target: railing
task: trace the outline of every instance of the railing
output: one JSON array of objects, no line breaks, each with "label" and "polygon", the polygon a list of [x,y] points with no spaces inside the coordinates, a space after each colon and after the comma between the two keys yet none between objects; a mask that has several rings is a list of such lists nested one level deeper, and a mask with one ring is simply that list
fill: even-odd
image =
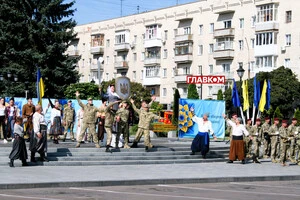
[{"label": "railing", "polygon": [[232,50],[233,48],[233,42],[231,41],[223,41],[225,42],[221,42],[215,43],[214,47],[214,51],[219,51],[228,50]]}]

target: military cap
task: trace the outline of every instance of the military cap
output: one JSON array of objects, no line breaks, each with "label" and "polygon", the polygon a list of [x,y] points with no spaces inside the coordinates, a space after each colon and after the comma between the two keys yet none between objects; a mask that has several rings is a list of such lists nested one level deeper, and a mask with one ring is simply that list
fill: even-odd
[{"label": "military cap", "polygon": [[292,122],[293,121],[297,120],[297,118],[292,118]]},{"label": "military cap", "polygon": [[247,119],[247,123],[249,121],[253,121],[251,119]]},{"label": "military cap", "polygon": [[93,98],[91,97],[89,97],[88,100],[93,100]]},{"label": "military cap", "polygon": [[257,118],[256,121],[261,121],[261,119],[259,118]]},{"label": "military cap", "polygon": [[288,123],[288,120],[282,120],[282,123]]},{"label": "military cap", "polygon": [[274,121],[279,121],[279,118],[274,118]]},{"label": "military cap", "polygon": [[68,100],[68,103],[72,103],[72,100]]},{"label": "military cap", "polygon": [[269,117],[265,117],[265,120],[270,120],[270,118]]}]

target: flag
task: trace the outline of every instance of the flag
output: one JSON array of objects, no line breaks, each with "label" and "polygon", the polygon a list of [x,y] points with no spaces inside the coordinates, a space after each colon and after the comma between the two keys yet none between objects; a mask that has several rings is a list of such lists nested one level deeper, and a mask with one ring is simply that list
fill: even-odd
[{"label": "flag", "polygon": [[37,76],[37,90],[38,104],[42,105],[42,98],[44,95],[44,84],[41,74],[40,70],[38,67]]},{"label": "flag", "polygon": [[260,93],[259,95],[260,91],[260,86],[259,82],[256,81],[256,76],[255,76],[253,81],[254,95],[253,94],[254,98],[253,102],[256,108],[257,108],[259,103],[260,97],[259,99]]},{"label": "flag", "polygon": [[249,110],[250,105],[249,105],[248,90],[248,81],[246,80],[244,80],[242,86],[243,91],[242,89],[243,101],[243,111],[247,110],[248,108]]},{"label": "flag", "polygon": [[269,110],[270,106],[271,98],[271,84],[269,79],[267,83],[267,87],[266,102],[265,109],[268,110]]},{"label": "flag", "polygon": [[232,94],[232,100],[234,107],[240,107],[241,105],[239,97],[237,88],[235,80],[233,83]]},{"label": "flag", "polygon": [[264,80],[264,83],[261,95],[261,98],[259,104],[259,111],[263,112],[266,104],[266,100],[267,86],[267,82],[268,81]]}]

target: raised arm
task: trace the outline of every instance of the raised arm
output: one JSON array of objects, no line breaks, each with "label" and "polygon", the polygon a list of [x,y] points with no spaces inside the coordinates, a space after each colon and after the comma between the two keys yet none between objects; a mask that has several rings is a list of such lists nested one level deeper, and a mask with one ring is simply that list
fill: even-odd
[{"label": "raised arm", "polygon": [[136,107],[134,103],[134,100],[132,99],[130,99],[130,101],[134,110],[134,111],[138,113],[139,116],[140,114],[141,111],[138,109]]},{"label": "raised arm", "polygon": [[79,97],[80,95],[80,94],[77,90],[75,94],[76,95],[76,99],[77,99],[79,105],[83,108],[84,108],[84,104],[82,102]]}]

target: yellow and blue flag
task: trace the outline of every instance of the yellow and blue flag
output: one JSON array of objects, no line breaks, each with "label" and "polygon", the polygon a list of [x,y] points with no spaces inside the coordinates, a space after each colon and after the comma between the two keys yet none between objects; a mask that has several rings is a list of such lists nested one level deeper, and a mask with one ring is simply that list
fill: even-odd
[{"label": "yellow and blue flag", "polygon": [[263,112],[267,101],[267,96],[266,98],[267,94],[267,82],[268,81],[264,80],[264,83],[261,95],[261,98],[259,104],[259,109],[262,113]]},{"label": "yellow and blue flag", "polygon": [[44,95],[44,84],[41,74],[40,70],[38,67],[37,76],[37,91],[38,105],[39,103],[42,107],[42,98]]}]

